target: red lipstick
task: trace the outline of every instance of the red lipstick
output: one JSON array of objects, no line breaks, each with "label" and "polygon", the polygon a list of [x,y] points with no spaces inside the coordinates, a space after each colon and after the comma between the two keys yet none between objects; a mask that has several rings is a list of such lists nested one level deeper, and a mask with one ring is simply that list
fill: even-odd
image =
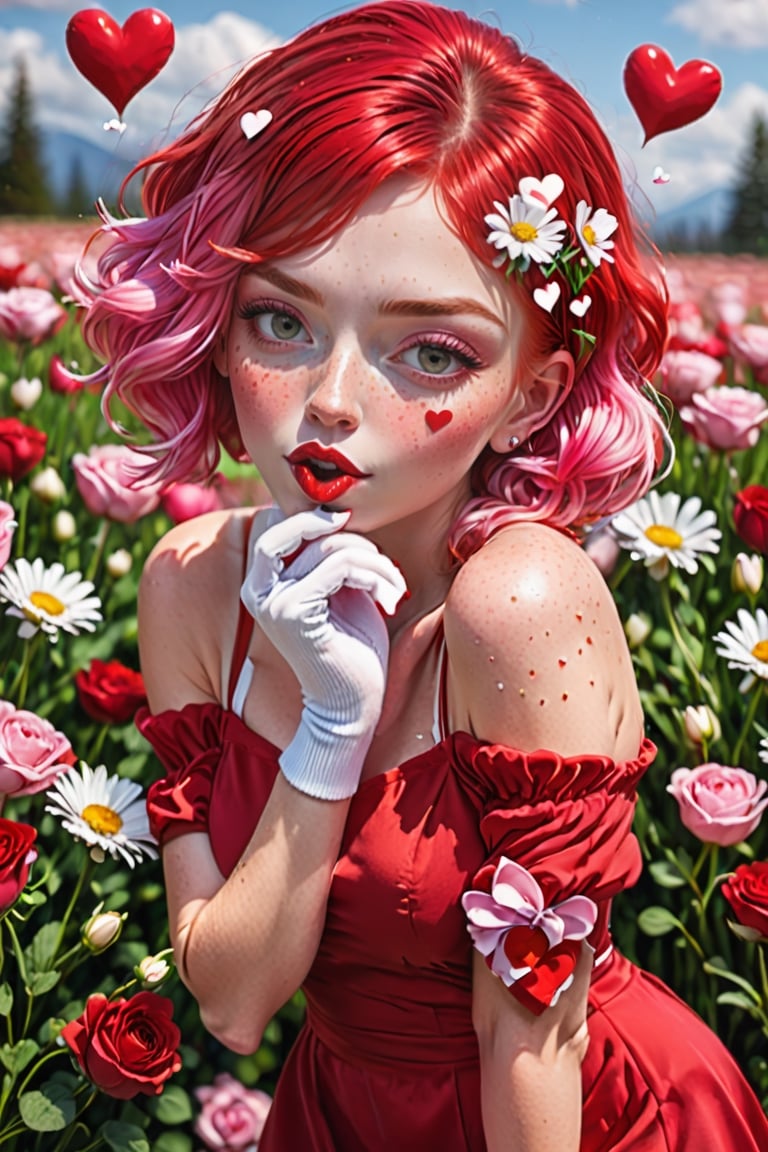
[{"label": "red lipstick", "polygon": [[314,502],[321,504],[327,504],[343,495],[360,479],[366,478],[369,474],[363,472],[339,451],[335,448],[323,446],[315,441],[298,446],[286,457],[296,481],[303,492]]}]

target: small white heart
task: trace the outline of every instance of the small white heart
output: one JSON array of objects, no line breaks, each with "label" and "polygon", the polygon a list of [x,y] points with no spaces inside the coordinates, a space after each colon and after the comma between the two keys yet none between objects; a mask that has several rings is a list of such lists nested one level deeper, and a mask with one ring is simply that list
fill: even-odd
[{"label": "small white heart", "polygon": [[579,318],[583,317],[591,305],[592,299],[588,294],[583,297],[584,298],[572,300],[569,305],[569,309],[575,316]]},{"label": "small white heart", "polygon": [[127,124],[117,119],[111,119],[103,123],[103,129],[106,131],[115,131],[122,135],[125,131],[127,127]]},{"label": "small white heart", "polygon": [[550,173],[540,181],[533,177],[524,177],[519,184],[519,192],[524,202],[541,206],[548,208],[558,197],[563,192],[564,182],[558,174]]},{"label": "small white heart", "polygon": [[559,284],[555,282],[549,282],[545,288],[536,288],[533,293],[534,302],[541,308],[547,312],[551,312],[558,300],[561,294],[561,289]]},{"label": "small white heart", "polygon": [[665,184],[669,182],[671,177],[661,166],[657,166],[654,170],[653,175],[653,182],[656,184]]},{"label": "small white heart", "polygon": [[249,140],[253,139],[269,125],[273,118],[272,113],[267,109],[260,109],[255,113],[249,111],[243,114],[240,120],[240,126],[245,137]]}]

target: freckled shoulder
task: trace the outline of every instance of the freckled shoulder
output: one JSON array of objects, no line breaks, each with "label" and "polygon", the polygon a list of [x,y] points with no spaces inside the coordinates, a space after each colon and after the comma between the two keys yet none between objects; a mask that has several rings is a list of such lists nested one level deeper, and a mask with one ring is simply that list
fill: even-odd
[{"label": "freckled shoulder", "polygon": [[446,603],[445,630],[448,660],[448,701],[451,726],[470,729],[478,738],[508,744],[527,751],[545,747],[564,755],[601,754],[624,760],[637,754],[644,730],[633,668],[615,603],[597,568],[577,543],[555,530],[539,524],[517,524],[496,535],[464,565],[455,580]]},{"label": "freckled shoulder", "polygon": [[245,535],[252,516],[248,510],[228,510],[210,513],[175,526],[157,543],[145,565],[140,582],[138,605],[140,658],[151,710],[155,711],[181,707],[187,702],[221,701],[222,653],[231,651],[237,620]]}]

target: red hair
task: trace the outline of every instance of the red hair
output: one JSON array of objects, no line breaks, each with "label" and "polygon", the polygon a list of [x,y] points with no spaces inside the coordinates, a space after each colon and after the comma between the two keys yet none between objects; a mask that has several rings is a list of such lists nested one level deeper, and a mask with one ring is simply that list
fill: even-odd
[{"label": "red hair", "polygon": [[[498,30],[458,12],[415,0],[388,0],[338,15],[250,63],[177,141],[143,162],[145,220],[104,219],[116,239],[100,260],[100,285],[81,284],[90,306],[84,333],[108,364],[97,376],[107,382],[106,405],[115,396],[140,416],[153,435],[161,473],[170,480],[209,474],[217,462],[219,440],[236,451],[238,439],[229,390],[210,362],[213,339],[230,316],[235,285],[242,263],[264,261],[306,250],[337,232],[385,180],[404,173],[432,187],[447,223],[478,258],[489,265],[496,253],[488,244],[484,216],[516,191],[521,177],[561,173],[566,184],[556,206],[562,219],[573,221],[579,199],[618,217],[614,265],[604,260],[589,281],[590,324],[597,345],[556,418],[521,451],[500,459],[488,450],[475,469],[477,499],[514,504],[521,515],[565,523],[616,510],[649,485],[653,472],[657,417],[640,388],[658,366],[665,338],[666,297],[660,281],[638,252],[631,212],[612,150],[584,99],[568,83]],[[563,308],[550,316],[532,303],[533,288],[545,283],[538,265],[531,265],[522,286],[509,282],[527,316],[527,362],[574,342]],[[239,123],[244,113],[268,108],[274,119],[255,139],[246,140]],[[454,542],[460,555],[473,548],[476,529],[465,525]],[[611,450],[610,467],[600,463],[601,443]],[[591,444],[589,466],[575,441]],[[589,428],[593,413],[603,431]],[[563,453],[563,429],[571,451]]]}]

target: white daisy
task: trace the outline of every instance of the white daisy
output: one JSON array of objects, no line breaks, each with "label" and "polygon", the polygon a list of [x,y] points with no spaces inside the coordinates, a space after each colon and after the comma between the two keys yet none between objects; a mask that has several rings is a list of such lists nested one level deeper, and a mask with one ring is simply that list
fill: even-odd
[{"label": "white daisy", "polygon": [[629,550],[633,560],[642,560],[653,579],[661,580],[668,574],[670,564],[690,574],[696,573],[698,567],[697,556],[703,553],[718,554],[721,531],[715,527],[716,517],[713,511],[701,511],[701,501],[697,496],[690,497],[680,508],[681,496],[673,492],[661,495],[653,491],[612,519],[611,524],[622,547]]},{"label": "white daisy", "polygon": [[96,622],[101,621],[101,602],[98,596],[89,595],[95,590],[92,582],[82,580],[80,571],[66,573],[63,565],[57,561],[47,568],[42,559],[36,558],[32,563],[20,557],[15,563],[8,563],[0,574],[0,601],[11,602],[5,614],[23,620],[16,634],[27,640],[39,630],[47,633],[51,642],[55,642],[60,630],[77,635],[81,630],[94,631]]},{"label": "white daisy", "polygon": [[598,267],[602,259],[614,263],[614,259],[608,250],[614,247],[614,241],[609,238],[618,226],[617,218],[602,207],[594,211],[584,200],[580,200],[576,208],[575,227],[580,242],[589,260],[594,267]]},{"label": "white daisy", "polygon": [[157,859],[156,841],[149,829],[147,814],[141,786],[131,781],[108,775],[104,764],[92,769],[83,761],[81,774],[74,766],[58,776],[55,785],[45,793],[52,802],[44,810],[61,818],[62,826],[78,840],[82,840],[91,847],[91,855],[100,862],[107,852],[114,858],[121,858],[131,867],[145,855]]},{"label": "white daisy", "polygon": [[[487,238],[488,243],[505,253],[513,261],[521,257],[526,265],[531,261],[542,263],[549,261],[559,252],[563,245],[563,233],[567,225],[557,217],[557,209],[538,204],[526,203],[519,194],[509,197],[508,208],[498,201],[493,201],[496,212],[485,216],[485,223],[492,229]],[[506,257],[497,258],[497,263]]]},{"label": "white daisy", "polygon": [[754,616],[743,607],[737,611],[738,624],[727,620],[724,626],[725,630],[716,634],[714,640],[718,642],[717,653],[728,660],[728,667],[744,670],[747,674],[739,686],[742,692],[749,690],[757,679],[768,680],[768,615],[762,608],[758,608]]}]

